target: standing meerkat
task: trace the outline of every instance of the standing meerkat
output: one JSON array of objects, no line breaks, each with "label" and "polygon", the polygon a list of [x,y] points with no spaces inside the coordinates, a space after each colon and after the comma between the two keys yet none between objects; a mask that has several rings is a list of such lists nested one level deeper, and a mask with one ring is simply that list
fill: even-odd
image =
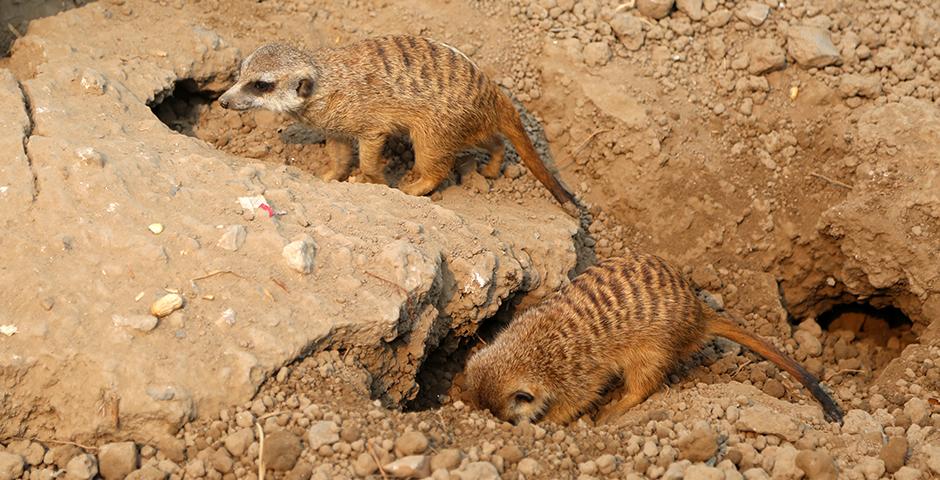
[{"label": "standing meerkat", "polygon": [[409,134],[414,148],[417,179],[399,188],[407,194],[421,196],[433,191],[452,171],[457,153],[470,148],[481,147],[489,152],[491,158],[481,173],[490,178],[498,177],[504,156],[503,135],[512,143],[524,164],[570,214],[575,215],[574,198],[546,168],[526,133],[518,113],[509,98],[465,55],[449,45],[425,38],[410,36],[387,36],[367,39],[344,46],[307,52],[282,44],[265,44],[243,60],[237,82],[219,98],[222,108],[237,110],[260,108],[289,113],[300,121],[325,132],[327,150],[333,164],[323,180],[346,180],[353,168],[353,142],[358,140],[360,168],[366,181],[385,184],[383,146],[390,135]]},{"label": "standing meerkat", "polygon": [[819,380],[768,342],[720,316],[700,300],[680,274],[663,260],[653,255],[633,254],[626,257],[609,259],[589,268],[569,284],[518,317],[488,345],[477,352],[469,359],[465,372],[465,391],[471,404],[488,410],[500,419],[513,422],[546,420],[562,424],[570,422],[600,406],[604,393],[621,378],[627,390],[621,399],[599,408],[597,423],[607,423],[645,400],[662,386],[671,370],[683,359],[698,351],[711,336],[721,336],[747,347],[771,361],[802,383],[821,404],[828,421],[843,421],[840,407],[821,387]]}]

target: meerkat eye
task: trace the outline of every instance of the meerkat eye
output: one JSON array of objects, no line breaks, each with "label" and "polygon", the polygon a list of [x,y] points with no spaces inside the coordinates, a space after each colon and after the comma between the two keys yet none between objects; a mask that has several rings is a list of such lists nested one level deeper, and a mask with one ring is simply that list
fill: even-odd
[{"label": "meerkat eye", "polygon": [[252,88],[260,92],[264,93],[269,92],[273,90],[275,85],[273,82],[268,82],[259,80],[252,83]]},{"label": "meerkat eye", "polygon": [[523,391],[518,391],[513,394],[513,396],[516,402],[523,403],[530,403],[534,401],[533,395],[527,392]]}]

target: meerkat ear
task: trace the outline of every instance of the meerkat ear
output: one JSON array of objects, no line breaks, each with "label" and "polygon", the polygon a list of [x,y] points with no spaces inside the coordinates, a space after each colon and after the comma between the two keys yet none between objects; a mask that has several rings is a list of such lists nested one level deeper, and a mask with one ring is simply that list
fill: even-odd
[{"label": "meerkat ear", "polygon": [[314,79],[305,76],[300,79],[297,86],[297,93],[299,97],[306,98],[312,95],[314,88]]}]

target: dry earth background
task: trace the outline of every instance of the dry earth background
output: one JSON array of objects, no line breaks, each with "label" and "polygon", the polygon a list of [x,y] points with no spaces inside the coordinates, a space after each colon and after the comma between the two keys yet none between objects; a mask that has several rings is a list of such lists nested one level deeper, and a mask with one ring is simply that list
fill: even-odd
[{"label": "dry earth background", "polygon": [[[0,478],[257,478],[262,460],[269,478],[488,478],[925,479],[940,474],[940,5],[932,0],[735,1],[731,0],[539,1],[158,1],[37,2],[2,0],[0,88]],[[239,59],[263,41],[286,40],[313,48],[392,31],[428,35],[458,46],[515,95],[541,152],[589,208],[580,225],[565,215],[527,171],[512,160],[494,182],[476,174],[470,153],[450,182],[429,198],[413,198],[383,186],[318,181],[326,159],[317,135],[272,114],[227,112],[212,101],[231,81]],[[811,396],[771,364],[729,342],[716,341],[669,379],[671,383],[614,426],[510,426],[456,402],[462,361],[496,327],[591,263],[629,249],[651,251],[681,265],[711,304],[741,313],[752,330],[767,336],[823,378],[848,412],[844,426],[826,424]],[[412,156],[406,140],[388,145],[392,171],[404,172]],[[184,306],[159,320],[147,313],[152,302],[176,294]],[[240,206],[238,197],[263,195],[278,215]]]}]

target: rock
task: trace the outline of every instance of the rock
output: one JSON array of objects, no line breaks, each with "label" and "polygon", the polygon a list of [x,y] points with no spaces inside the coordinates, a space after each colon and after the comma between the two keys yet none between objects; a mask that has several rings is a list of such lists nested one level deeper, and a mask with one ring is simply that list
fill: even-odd
[{"label": "rock", "polygon": [[697,428],[685,436],[679,439],[677,445],[679,449],[679,458],[689,460],[692,462],[705,462],[714,456],[718,448],[717,442],[718,438],[717,434],[710,428]]},{"label": "rock", "polygon": [[152,315],[145,315],[141,314],[124,316],[115,314],[112,317],[112,324],[117,327],[125,327],[134,329],[139,331],[146,332],[152,331],[158,325],[158,319]]},{"label": "rock", "polygon": [[598,42],[592,42],[585,46],[582,52],[583,59],[586,65],[590,67],[603,66],[607,64],[611,57],[611,51],[607,42],[600,41]]},{"label": "rock", "polygon": [[763,389],[764,393],[772,397],[777,398],[781,398],[785,395],[785,390],[783,384],[779,381],[773,378],[766,380]]},{"label": "rock", "polygon": [[383,469],[386,473],[394,477],[401,478],[423,478],[429,476],[431,472],[428,457],[424,455],[411,455],[399,459],[384,466]]},{"label": "rock", "polygon": [[308,462],[302,459],[297,462],[297,463],[293,469],[289,471],[285,477],[285,480],[309,480],[312,476],[314,472],[313,466]]},{"label": "rock", "polygon": [[883,429],[880,422],[867,412],[857,409],[852,409],[845,414],[843,421],[842,432],[847,441],[852,442],[859,453],[865,455],[877,455],[884,444],[884,436]]},{"label": "rock", "polygon": [[283,248],[282,254],[289,267],[303,274],[308,274],[312,272],[316,245],[312,238],[308,236],[304,236],[304,238],[291,242]]},{"label": "rock", "polygon": [[684,480],[686,472],[691,463],[689,460],[681,460],[673,463],[669,466],[663,475],[662,480]]},{"label": "rock", "polygon": [[599,472],[605,475],[609,475],[613,473],[617,466],[617,459],[614,455],[610,454],[605,454],[598,457],[596,461]]},{"label": "rock", "polygon": [[749,73],[756,75],[761,75],[771,71],[782,69],[786,66],[786,55],[783,49],[773,39],[763,39],[759,38],[751,40],[745,44],[744,50],[750,59],[748,67]]},{"label": "rock", "polygon": [[886,471],[890,473],[896,472],[905,464],[908,451],[908,441],[906,437],[900,436],[895,437],[891,437],[887,443],[881,450],[878,457],[884,462]]},{"label": "rock", "polygon": [[430,465],[432,472],[441,469],[451,470],[457,468],[460,464],[463,456],[460,450],[452,448],[442,450],[438,453],[432,456]]},{"label": "rock", "polygon": [[921,471],[912,467],[906,466],[902,467],[894,474],[893,479],[896,480],[920,480],[923,476]]},{"label": "rock", "polygon": [[798,64],[808,67],[815,67],[819,68],[841,62],[841,55],[832,42],[828,31],[816,27],[806,26],[793,26],[787,30],[787,51],[795,59]]},{"label": "rock", "polygon": [[25,466],[25,461],[23,457],[17,454],[0,451],[0,480],[11,480],[18,479],[23,474]]},{"label": "rock", "polygon": [[97,460],[94,455],[82,453],[72,458],[68,463],[65,469],[69,478],[73,480],[89,480],[99,473]]},{"label": "rock", "polygon": [[685,470],[685,478],[691,479],[712,480],[725,480],[725,474],[720,469],[702,464],[694,464],[689,466]]},{"label": "rock", "polygon": [[125,478],[128,480],[164,480],[168,477],[167,473],[151,465],[146,465],[132,472]]},{"label": "rock", "polygon": [[795,465],[804,472],[808,480],[836,480],[838,477],[838,472],[835,463],[829,454],[823,451],[815,450],[803,450],[798,453],[795,458]]},{"label": "rock", "polygon": [[299,437],[287,430],[278,430],[265,437],[262,458],[266,467],[276,471],[287,471],[292,469],[295,465],[302,451],[301,441]]},{"label": "rock", "polygon": [[703,8],[703,0],[676,0],[676,6],[678,10],[684,12],[692,21],[701,21],[705,16],[705,12]]},{"label": "rock", "polygon": [[122,479],[138,468],[138,452],[137,447],[134,442],[105,443],[99,450],[98,455],[98,459],[100,474],[105,480]]},{"label": "rock", "polygon": [[251,428],[243,428],[230,434],[223,439],[223,443],[227,451],[234,457],[240,457],[244,454],[248,447],[255,439],[255,434]]},{"label": "rock", "polygon": [[915,15],[911,27],[911,35],[915,46],[929,48],[940,44],[940,22],[931,18],[927,15]]},{"label": "rock", "polygon": [[339,441],[339,427],[335,422],[329,421],[317,421],[308,429],[307,436],[307,441],[310,449],[316,450],[325,445],[331,445]]},{"label": "rock", "polygon": [[361,453],[352,464],[354,473],[360,478],[364,478],[368,477],[377,471],[378,467],[373,457],[367,453]]},{"label": "rock", "polygon": [[513,444],[509,444],[498,450],[496,453],[500,456],[507,462],[511,464],[514,464],[521,460],[524,456],[523,452],[517,445]]},{"label": "rock", "polygon": [[230,225],[224,232],[218,241],[217,246],[225,250],[232,251],[236,251],[244,244],[247,234],[247,229],[241,225]]},{"label": "rock", "polygon": [[28,466],[40,466],[43,462],[46,451],[42,444],[28,440],[12,441],[7,446],[6,450],[8,453],[20,455]]},{"label": "rock", "polygon": [[226,448],[217,448],[209,457],[209,463],[212,468],[221,473],[224,474],[232,472],[234,464],[234,461]]},{"label": "rock", "polygon": [[762,405],[757,405],[742,409],[739,420],[734,424],[738,430],[748,431],[763,434],[772,434],[791,442],[798,440],[802,434],[800,424],[793,418],[782,413],[773,411],[767,407]]},{"label": "rock", "polygon": [[859,460],[855,470],[861,472],[864,476],[866,480],[880,480],[885,473],[885,465],[882,460],[870,457],[864,457]]},{"label": "rock", "polygon": [[206,476],[206,469],[205,464],[202,460],[197,458],[192,460],[186,464],[184,471],[186,477],[191,478],[200,478]]},{"label": "rock", "polygon": [[429,443],[427,438],[423,433],[415,431],[409,431],[402,435],[396,440],[395,445],[396,454],[399,456],[407,456],[423,454],[427,450]]},{"label": "rock", "polygon": [[517,466],[517,470],[528,478],[537,478],[541,473],[543,469],[538,461],[532,458],[524,458],[519,461]]},{"label": "rock", "polygon": [[455,471],[454,473],[457,478],[461,480],[499,480],[500,478],[499,472],[493,464],[489,462],[477,461],[479,462],[471,462],[459,470]]},{"label": "rock", "polygon": [[751,468],[744,471],[743,474],[744,479],[749,480],[770,480],[771,477],[762,469],[758,468]]},{"label": "rock", "polygon": [[930,445],[926,445],[923,449],[926,455],[926,464],[929,470],[936,474],[940,474],[940,444],[932,444]]},{"label": "rock", "polygon": [[774,457],[774,461],[773,468],[771,472],[772,479],[789,480],[799,480],[803,477],[805,472],[797,466],[795,460],[799,452],[792,445],[786,445],[778,448]]},{"label": "rock", "polygon": [[770,7],[762,3],[750,2],[735,13],[739,20],[747,22],[754,26],[761,26],[767,18],[770,12]]},{"label": "rock", "polygon": [[55,466],[59,469],[65,469],[69,460],[84,452],[79,447],[72,445],[60,445],[52,448],[47,452],[44,458],[44,463]]},{"label": "rock", "polygon": [[645,42],[644,24],[642,20],[628,13],[620,12],[613,16],[609,23],[612,29],[623,46],[629,50],[634,51],[639,50]]},{"label": "rock", "polygon": [[928,402],[922,398],[917,397],[913,397],[904,404],[903,412],[909,416],[912,423],[921,426],[927,426],[929,422],[932,409]]},{"label": "rock", "polygon": [[[858,96],[869,98],[875,98],[881,95],[882,91],[882,82],[879,75],[844,74],[840,77],[839,92],[843,98]],[[818,338],[815,343],[819,343]]]},{"label": "rock", "polygon": [[675,0],[636,0],[636,6],[639,12],[644,15],[658,20],[668,16],[674,6]]},{"label": "rock", "polygon": [[880,48],[872,57],[872,61],[877,68],[888,68],[901,62],[905,56],[902,50],[895,48]]}]

